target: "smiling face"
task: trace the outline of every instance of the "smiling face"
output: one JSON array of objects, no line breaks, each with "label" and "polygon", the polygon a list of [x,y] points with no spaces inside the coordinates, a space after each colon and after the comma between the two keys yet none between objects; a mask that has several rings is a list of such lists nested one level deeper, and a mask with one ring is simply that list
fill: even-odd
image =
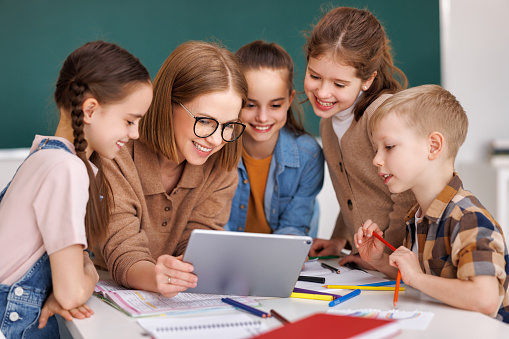
[{"label": "smiling face", "polygon": [[83,103],[84,119],[84,133],[88,144],[86,152],[88,157],[95,151],[105,158],[113,159],[124,144],[130,140],[139,138],[138,125],[140,120],[146,113],[152,101],[152,86],[148,84],[139,84],[126,97],[117,102],[109,104],[99,104],[95,98],[87,98]]},{"label": "smiling face", "polygon": [[428,158],[429,152],[427,138],[421,135],[394,112],[390,112],[388,115],[381,119],[379,123],[373,131],[373,140],[376,146],[377,152],[373,160],[373,164],[378,168],[378,172],[384,182],[392,193],[400,193],[409,189],[415,192],[429,184],[429,162]]},{"label": "smiling face", "polygon": [[279,130],[286,125],[288,111],[294,96],[294,90],[290,93],[285,76],[285,71],[267,69],[255,69],[244,72],[248,83],[248,101],[246,106],[242,111],[242,120],[247,126],[243,138],[243,143],[247,151],[251,146],[256,148],[263,147],[272,153],[278,138]]},{"label": "smiling face", "polygon": [[[179,163],[185,160],[194,165],[202,165],[213,154],[219,151],[226,144],[221,135],[223,125],[219,125],[216,131],[208,137],[204,138],[197,137],[194,132],[195,119],[180,105],[174,103],[173,108],[174,130]],[[231,90],[217,92],[201,95],[191,101],[182,103],[195,117],[208,117],[216,119],[220,124],[238,121],[239,113],[242,107],[242,100],[240,96]]]},{"label": "smiling face", "polygon": [[372,77],[365,82],[356,76],[356,69],[351,66],[342,65],[331,58],[330,54],[325,54],[317,58],[309,57],[304,84],[304,90],[313,108],[315,114],[320,117],[325,118],[331,117],[337,113],[349,108],[353,105],[361,90],[367,90],[375,77]]}]

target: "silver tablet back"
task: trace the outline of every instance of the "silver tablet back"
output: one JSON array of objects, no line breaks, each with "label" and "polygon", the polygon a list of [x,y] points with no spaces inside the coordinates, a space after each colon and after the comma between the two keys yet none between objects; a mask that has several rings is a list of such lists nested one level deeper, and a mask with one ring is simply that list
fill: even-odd
[{"label": "silver tablet back", "polygon": [[289,297],[296,282],[312,243],[312,238],[307,236],[278,235],[237,232],[202,230],[193,230],[183,260],[194,265],[194,272],[198,277],[197,287],[186,290],[186,292],[267,297]]}]

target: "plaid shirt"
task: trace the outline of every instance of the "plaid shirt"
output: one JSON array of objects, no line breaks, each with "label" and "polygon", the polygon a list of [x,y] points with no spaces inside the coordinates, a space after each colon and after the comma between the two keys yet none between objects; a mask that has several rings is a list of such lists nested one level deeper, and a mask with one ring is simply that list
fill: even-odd
[{"label": "plaid shirt", "polygon": [[420,206],[414,205],[406,215],[407,235],[404,244],[407,248],[412,248],[412,232],[417,232],[418,256],[421,267],[426,274],[447,278],[454,278],[466,280],[470,277],[481,275],[496,276],[499,282],[499,293],[501,306],[498,312],[491,315],[509,324],[509,256],[508,251],[501,228],[491,215],[471,193],[463,189],[462,181],[455,172],[453,178],[430,206],[428,210],[419,223],[415,227],[415,214]]}]

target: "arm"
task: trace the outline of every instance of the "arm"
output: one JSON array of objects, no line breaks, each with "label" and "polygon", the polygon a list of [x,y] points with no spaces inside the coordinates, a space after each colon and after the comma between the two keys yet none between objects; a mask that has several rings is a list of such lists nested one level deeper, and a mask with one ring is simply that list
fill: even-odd
[{"label": "arm", "polygon": [[[293,185],[297,186],[297,189],[282,212],[281,210],[282,206],[279,206],[280,210],[279,219],[277,227],[274,231],[274,234],[284,234],[307,235],[313,215],[316,202],[316,197],[321,190],[323,185],[324,175],[324,162],[323,153],[320,147],[316,144],[316,157],[311,154],[305,157],[301,155],[300,159],[305,159],[305,163],[301,164],[304,168],[299,178],[291,178]],[[280,192],[284,189],[280,183],[279,188]]]},{"label": "arm", "polygon": [[426,274],[422,271],[415,253],[402,246],[395,251],[390,257],[390,265],[400,269],[402,278],[404,283],[415,288],[432,297],[452,306],[467,310],[479,312],[488,315],[492,315],[497,312],[500,304],[499,297],[499,284],[496,276],[474,276],[466,280],[445,278]]}]

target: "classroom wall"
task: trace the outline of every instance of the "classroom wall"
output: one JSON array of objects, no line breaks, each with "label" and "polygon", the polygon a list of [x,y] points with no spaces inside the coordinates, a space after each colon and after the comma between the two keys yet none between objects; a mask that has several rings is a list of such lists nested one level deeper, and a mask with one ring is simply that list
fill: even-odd
[{"label": "classroom wall", "polygon": [[[2,119],[0,126],[0,188],[8,182],[27,151],[12,153],[11,148],[29,148],[35,134],[53,134],[58,118],[52,97],[58,72],[65,57],[76,48],[88,41],[100,39],[118,43],[140,58],[153,78],[163,61],[178,44],[188,40],[220,41],[232,51],[249,42],[258,39],[277,42],[287,49],[294,59],[296,72],[295,85],[298,92],[302,92],[303,77],[305,73],[304,34],[322,16],[322,8],[348,6],[369,9],[382,22],[391,41],[397,66],[405,72],[411,85],[440,83],[439,0],[419,1],[397,0],[354,0],[336,1],[296,0],[259,0],[255,1],[235,0],[190,0],[186,1],[168,0],[148,0],[141,3],[136,0],[90,0],[86,1],[66,0],[0,0],[0,107]],[[328,237],[332,231],[339,208],[327,173],[324,188],[318,199],[322,208],[319,236]],[[308,131],[317,136],[319,119],[314,115],[308,104],[305,104],[305,124]]]},{"label": "classroom wall", "polygon": [[[467,138],[457,157],[456,166],[466,188],[472,191],[492,214],[496,217],[496,193],[497,187],[495,170],[490,164],[490,142],[496,138],[509,139],[508,128],[509,124],[506,97],[509,92],[509,66],[507,59],[509,52],[509,41],[507,37],[509,30],[509,21],[506,16],[509,11],[509,0],[440,0],[442,85],[456,96],[466,110],[469,120],[469,128]],[[509,241],[509,225],[502,225],[507,238]]]}]

